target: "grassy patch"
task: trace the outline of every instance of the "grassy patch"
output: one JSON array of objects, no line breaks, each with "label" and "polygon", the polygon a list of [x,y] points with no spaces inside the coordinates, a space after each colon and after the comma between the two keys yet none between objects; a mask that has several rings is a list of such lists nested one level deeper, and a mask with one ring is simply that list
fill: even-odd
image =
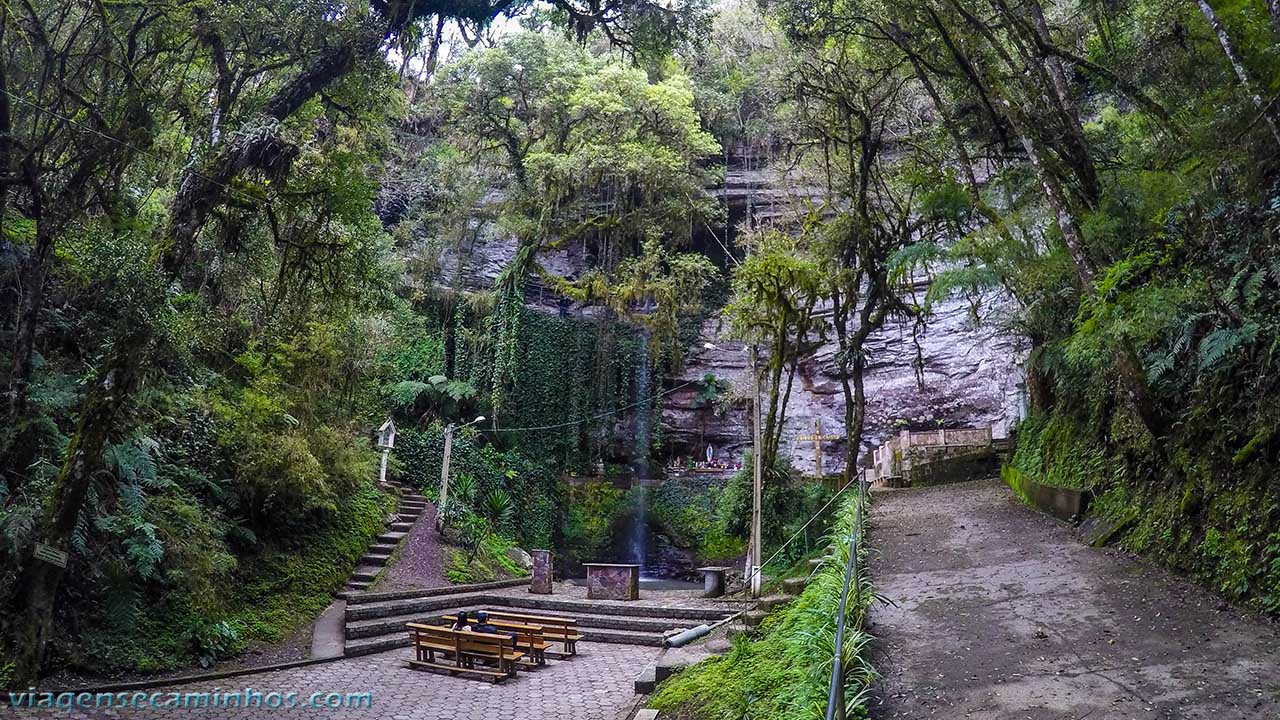
[{"label": "grassy patch", "polygon": [[393,501],[377,492],[372,486],[364,486],[343,504],[331,525],[310,535],[295,547],[269,550],[244,566],[239,574],[244,583],[232,599],[228,622],[241,631],[245,640],[271,642],[286,637],[304,622],[320,613],[332,601],[332,593],[343,585],[373,539],[383,531],[386,514],[394,509]]},{"label": "grassy patch", "polygon": [[[727,655],[700,663],[665,681],[651,700],[651,707],[676,720],[737,720],[744,717],[797,720],[823,715],[834,657],[836,621],[849,549],[849,534],[856,517],[856,500],[851,496],[840,509],[830,535],[836,562],[825,563],[799,598],[769,615],[752,639],[740,638]],[[846,711],[847,718],[867,717],[865,704],[874,672],[866,657],[870,637],[860,629],[874,593],[864,573],[850,593],[843,652]],[[865,547],[859,549],[859,558],[865,558]]]},{"label": "grassy patch", "polygon": [[522,577],[529,574],[528,570],[508,556],[508,550],[514,546],[510,541],[497,534],[489,534],[483,542],[474,557],[469,559],[464,551],[455,549],[450,552],[448,562],[445,568],[445,576],[451,583],[460,584],[487,582],[507,578]]}]

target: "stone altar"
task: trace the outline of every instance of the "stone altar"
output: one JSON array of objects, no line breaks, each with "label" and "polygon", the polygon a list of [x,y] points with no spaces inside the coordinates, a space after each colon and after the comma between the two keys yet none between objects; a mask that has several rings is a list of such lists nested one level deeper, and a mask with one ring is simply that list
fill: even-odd
[{"label": "stone altar", "polygon": [[725,574],[731,568],[716,566],[698,568],[698,571],[702,572],[704,580],[704,591],[702,596],[706,598],[714,598],[723,596],[725,592]]},{"label": "stone altar", "polygon": [[589,599],[616,600],[639,600],[639,576],[640,566],[636,564],[594,563],[584,563],[587,573]]}]

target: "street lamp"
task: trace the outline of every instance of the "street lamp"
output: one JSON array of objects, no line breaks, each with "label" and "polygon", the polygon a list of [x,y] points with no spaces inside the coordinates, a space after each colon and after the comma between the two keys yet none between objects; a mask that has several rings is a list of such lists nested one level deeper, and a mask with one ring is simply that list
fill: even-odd
[{"label": "street lamp", "polygon": [[473,420],[462,425],[448,424],[444,430],[445,443],[443,453],[439,502],[436,515],[436,527],[439,532],[443,530],[447,498],[449,478],[449,471],[453,434],[456,429],[468,427],[484,421],[485,416],[478,416]]},{"label": "street lamp", "polygon": [[[761,574],[762,552],[762,465],[761,450],[762,442],[760,412],[760,389],[758,363],[758,350],[756,344],[751,344],[746,347],[752,378],[753,471],[753,496],[749,553],[747,575],[750,579],[750,590],[753,598],[759,598],[761,591],[762,579]],[[707,350],[722,350],[712,342],[704,342],[703,348]]]}]

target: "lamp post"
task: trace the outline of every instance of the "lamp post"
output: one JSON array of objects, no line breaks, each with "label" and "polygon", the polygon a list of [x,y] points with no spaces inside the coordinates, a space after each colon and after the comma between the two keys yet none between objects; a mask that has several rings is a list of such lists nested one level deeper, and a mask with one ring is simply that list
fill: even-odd
[{"label": "lamp post", "polygon": [[443,454],[439,500],[436,516],[436,526],[438,532],[443,530],[446,510],[449,476],[449,471],[453,434],[456,429],[464,428],[482,422],[487,418],[479,416],[473,420],[460,426],[452,424],[447,424],[444,431],[445,442]]},{"label": "lamp post", "polygon": [[[762,435],[760,416],[760,382],[758,366],[758,347],[753,343],[746,348],[752,377],[752,403],[751,420],[753,428],[753,477],[752,510],[748,559],[746,573],[750,580],[750,591],[753,598],[760,597],[762,582],[761,574],[762,554],[762,492],[763,488],[761,455]],[[711,342],[705,342],[703,346],[705,350],[722,350]]]}]

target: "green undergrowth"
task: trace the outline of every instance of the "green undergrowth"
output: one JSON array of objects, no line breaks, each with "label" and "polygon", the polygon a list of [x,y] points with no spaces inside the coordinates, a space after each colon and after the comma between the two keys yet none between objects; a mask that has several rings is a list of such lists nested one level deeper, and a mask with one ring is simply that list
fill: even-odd
[{"label": "green undergrowth", "polygon": [[1086,429],[1064,417],[1055,415],[1031,416],[1019,425],[1017,451],[1003,474],[1016,491],[1029,478],[1043,485],[1071,489],[1089,489],[1112,472],[1103,449],[1090,435]]},{"label": "green undergrowth", "polygon": [[474,556],[469,557],[465,550],[455,549],[449,552],[449,561],[445,568],[445,576],[451,583],[460,584],[479,583],[511,578],[528,576],[529,572],[525,567],[510,558],[508,551],[515,546],[508,540],[498,535],[491,534],[482,541]]},{"label": "green undergrowth", "polygon": [[174,592],[154,599],[146,612],[137,609],[142,598],[136,591],[116,590],[104,597],[106,617],[92,633],[86,633],[76,652],[65,659],[69,667],[95,671],[106,668],[162,672],[195,662],[202,665],[240,654],[250,647],[283,640],[320,613],[332,601],[332,594],[342,586],[373,539],[384,530],[385,515],[393,509],[392,501],[367,484],[337,503],[331,519],[311,532],[260,546],[258,553],[242,558],[229,577],[197,606],[190,596]]},{"label": "green undergrowth", "polygon": [[[799,598],[770,614],[751,637],[741,636],[727,655],[702,662],[662,682],[649,705],[676,720],[736,720],[747,717],[794,720],[823,717],[834,657],[836,623],[849,549],[849,534],[856,517],[856,498],[851,495],[841,506],[828,538],[835,547],[834,561],[823,564]],[[874,593],[864,571],[850,591],[843,654],[846,718],[865,718],[869,688],[876,674],[868,659],[870,637],[861,628]],[[859,548],[859,559],[866,559],[866,547]]]},{"label": "green undergrowth", "polygon": [[243,568],[245,581],[232,598],[227,622],[242,629],[245,641],[272,642],[288,636],[302,623],[314,618],[328,606],[335,591],[342,587],[360,559],[377,536],[384,531],[386,515],[394,510],[394,501],[370,486],[365,486],[343,504],[332,523],[293,546],[271,550],[254,559]]},{"label": "green undergrowth", "polygon": [[726,480],[694,478],[669,479],[658,485],[644,489],[650,523],[670,538],[673,544],[692,553],[701,562],[721,562],[736,559],[745,552],[745,539],[729,532],[719,514],[719,505],[725,494]]}]

